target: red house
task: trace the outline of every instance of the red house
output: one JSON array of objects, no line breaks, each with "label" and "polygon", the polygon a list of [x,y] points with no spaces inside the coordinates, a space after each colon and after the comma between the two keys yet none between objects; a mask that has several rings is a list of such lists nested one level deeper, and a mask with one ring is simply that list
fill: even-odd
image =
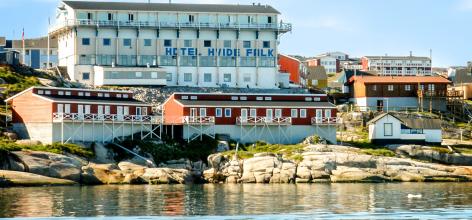
[{"label": "red house", "polygon": [[38,140],[44,143],[62,142],[62,143],[82,141],[83,142],[95,142],[99,141],[104,142],[138,133],[143,137],[157,135],[152,131],[156,131],[153,125],[161,123],[156,117],[152,116],[152,106],[133,99],[133,92],[122,91],[78,89],[46,87],[32,87],[5,100],[12,109],[12,113],[13,129],[18,133],[21,138],[28,139]]},{"label": "red house", "polygon": [[337,122],[336,107],[328,102],[326,94],[246,94],[242,93],[222,94],[182,93],[174,93],[163,105],[163,111],[164,125],[182,128],[183,138],[189,140],[197,138],[205,134],[213,137],[218,134],[227,136],[242,143],[252,143],[258,141],[265,141],[271,143],[291,144],[298,143],[308,136],[317,135],[333,143],[336,143],[336,130],[335,126]]},{"label": "red house", "polygon": [[295,84],[302,84],[302,78],[306,76],[306,72],[307,72],[306,68],[303,63],[299,60],[293,57],[281,54],[279,54],[278,58],[278,62],[280,67],[280,71],[289,73],[290,77],[289,76],[290,82],[291,82]]}]

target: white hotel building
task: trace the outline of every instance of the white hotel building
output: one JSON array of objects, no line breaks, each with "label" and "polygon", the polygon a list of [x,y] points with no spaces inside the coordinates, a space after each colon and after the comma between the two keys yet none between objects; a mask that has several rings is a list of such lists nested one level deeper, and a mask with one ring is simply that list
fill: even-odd
[{"label": "white hotel building", "polygon": [[96,86],[109,85],[156,85],[205,87],[278,88],[280,77],[277,65],[277,47],[281,35],[291,30],[291,25],[278,20],[279,12],[270,6],[257,4],[251,5],[182,4],[168,3],[93,2],[82,1],[63,1],[58,8],[56,24],[50,28],[50,34],[58,37],[58,52],[59,66],[67,66],[67,71],[71,80]]}]

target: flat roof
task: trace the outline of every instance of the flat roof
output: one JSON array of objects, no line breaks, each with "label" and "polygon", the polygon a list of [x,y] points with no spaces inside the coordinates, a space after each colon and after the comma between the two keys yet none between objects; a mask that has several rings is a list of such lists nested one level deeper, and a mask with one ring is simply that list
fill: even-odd
[{"label": "flat roof", "polygon": [[83,10],[98,10],[133,11],[158,11],[181,12],[210,12],[233,13],[256,13],[277,14],[281,13],[272,7],[272,6],[260,4],[249,5],[231,4],[192,4],[170,3],[156,3],[134,2],[107,2],[103,1],[99,2],[91,1],[62,1],[67,5],[74,9]]},{"label": "flat roof", "polygon": [[452,82],[443,77],[439,76],[352,76],[349,80],[351,83],[355,81],[355,82],[367,84],[386,84],[407,83],[441,83],[448,84]]},{"label": "flat roof", "polygon": [[320,102],[286,101],[218,101],[196,100],[176,100],[180,103],[185,106],[191,107],[196,106],[219,107],[260,107],[283,108],[302,107],[305,108],[335,108],[334,104],[327,102]]},{"label": "flat roof", "polygon": [[415,56],[364,56],[365,58],[370,59],[374,59],[391,60],[426,60],[430,61],[431,59],[429,57]]}]

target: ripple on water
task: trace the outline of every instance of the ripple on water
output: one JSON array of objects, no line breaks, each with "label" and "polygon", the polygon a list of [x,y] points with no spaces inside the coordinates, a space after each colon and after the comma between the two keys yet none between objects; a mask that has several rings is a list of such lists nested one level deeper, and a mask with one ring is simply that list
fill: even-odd
[{"label": "ripple on water", "polygon": [[[472,184],[466,183],[400,183],[396,184],[295,184],[265,185],[254,184],[238,185],[174,185],[100,186],[64,187],[12,188],[0,189],[0,217],[72,217],[105,216],[117,219],[151,219],[145,216],[162,216],[176,218],[187,218],[226,219],[280,219],[314,217],[328,219],[337,219],[341,218],[356,219],[441,218],[472,218]],[[408,194],[421,194],[422,198],[407,199]]]}]

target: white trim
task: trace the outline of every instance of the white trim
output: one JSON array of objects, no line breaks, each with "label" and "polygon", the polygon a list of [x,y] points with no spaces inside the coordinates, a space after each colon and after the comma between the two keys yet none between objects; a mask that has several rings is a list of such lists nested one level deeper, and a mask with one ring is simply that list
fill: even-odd
[{"label": "white trim", "polygon": [[23,90],[23,91],[16,94],[7,99],[4,100],[4,102],[8,102],[13,99],[33,89],[34,88],[36,87],[33,86],[31,87],[30,87],[27,89]]},{"label": "white trim", "polygon": [[335,106],[331,107],[322,106],[324,107],[318,106],[259,106],[245,105],[241,105],[219,106],[199,105],[183,105],[180,103],[183,107],[205,107],[210,108],[208,107],[221,108],[264,108],[262,109],[271,108],[279,108],[286,109],[297,108],[301,109],[305,108],[314,109],[335,109],[337,108]]},{"label": "white trim", "polygon": [[252,96],[250,95],[257,96],[287,96],[306,97],[327,97],[327,95],[325,94],[287,94],[267,93],[208,93],[188,92],[190,93],[182,92],[176,92],[172,94],[175,95],[197,95],[216,96],[221,96],[225,95],[230,96],[232,95],[237,96]]}]

